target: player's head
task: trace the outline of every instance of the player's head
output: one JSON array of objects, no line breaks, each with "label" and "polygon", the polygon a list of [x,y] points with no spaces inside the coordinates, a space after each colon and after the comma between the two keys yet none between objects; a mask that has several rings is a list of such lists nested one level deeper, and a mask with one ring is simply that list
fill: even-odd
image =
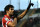
[{"label": "player's head", "polygon": [[7,5],[4,9],[5,14],[7,14],[7,13],[11,15],[13,15],[14,10],[14,6],[12,5]]}]

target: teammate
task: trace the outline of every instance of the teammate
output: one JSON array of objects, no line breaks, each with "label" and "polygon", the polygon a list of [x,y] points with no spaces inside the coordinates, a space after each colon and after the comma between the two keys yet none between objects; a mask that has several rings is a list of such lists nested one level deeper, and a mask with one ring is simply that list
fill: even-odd
[{"label": "teammate", "polygon": [[17,23],[17,20],[21,19],[22,18],[23,18],[27,11],[27,9],[22,13],[18,16],[12,19],[10,16],[13,15],[14,10],[14,6],[12,5],[7,5],[4,9],[5,13],[4,17],[2,19],[2,26],[5,27],[15,27]]}]

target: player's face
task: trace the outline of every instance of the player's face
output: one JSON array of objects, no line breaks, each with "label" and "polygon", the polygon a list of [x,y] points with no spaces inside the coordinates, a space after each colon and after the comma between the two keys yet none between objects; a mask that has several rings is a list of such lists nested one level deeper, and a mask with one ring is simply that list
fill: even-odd
[{"label": "player's face", "polygon": [[9,12],[7,12],[11,15],[15,14],[12,12],[14,12],[14,8],[9,8]]}]

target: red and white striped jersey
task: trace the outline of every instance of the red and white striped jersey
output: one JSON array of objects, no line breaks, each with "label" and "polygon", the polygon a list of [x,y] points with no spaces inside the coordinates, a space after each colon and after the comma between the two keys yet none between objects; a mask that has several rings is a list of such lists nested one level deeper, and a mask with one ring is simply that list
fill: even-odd
[{"label": "red and white striped jersey", "polygon": [[9,27],[8,24],[9,22],[13,22],[13,18],[12,20],[9,16],[5,15],[4,16],[2,19],[2,26],[5,27]]}]

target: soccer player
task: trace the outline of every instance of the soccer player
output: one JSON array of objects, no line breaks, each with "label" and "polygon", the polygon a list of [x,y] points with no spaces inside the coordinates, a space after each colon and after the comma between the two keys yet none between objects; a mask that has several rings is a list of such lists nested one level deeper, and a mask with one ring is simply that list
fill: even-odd
[{"label": "soccer player", "polygon": [[13,15],[14,10],[14,6],[12,5],[7,5],[4,9],[5,13],[4,17],[2,19],[2,26],[5,27],[15,27],[17,23],[17,20],[22,19],[26,13],[27,11],[27,9],[22,13],[18,16],[13,19],[9,16]]}]

